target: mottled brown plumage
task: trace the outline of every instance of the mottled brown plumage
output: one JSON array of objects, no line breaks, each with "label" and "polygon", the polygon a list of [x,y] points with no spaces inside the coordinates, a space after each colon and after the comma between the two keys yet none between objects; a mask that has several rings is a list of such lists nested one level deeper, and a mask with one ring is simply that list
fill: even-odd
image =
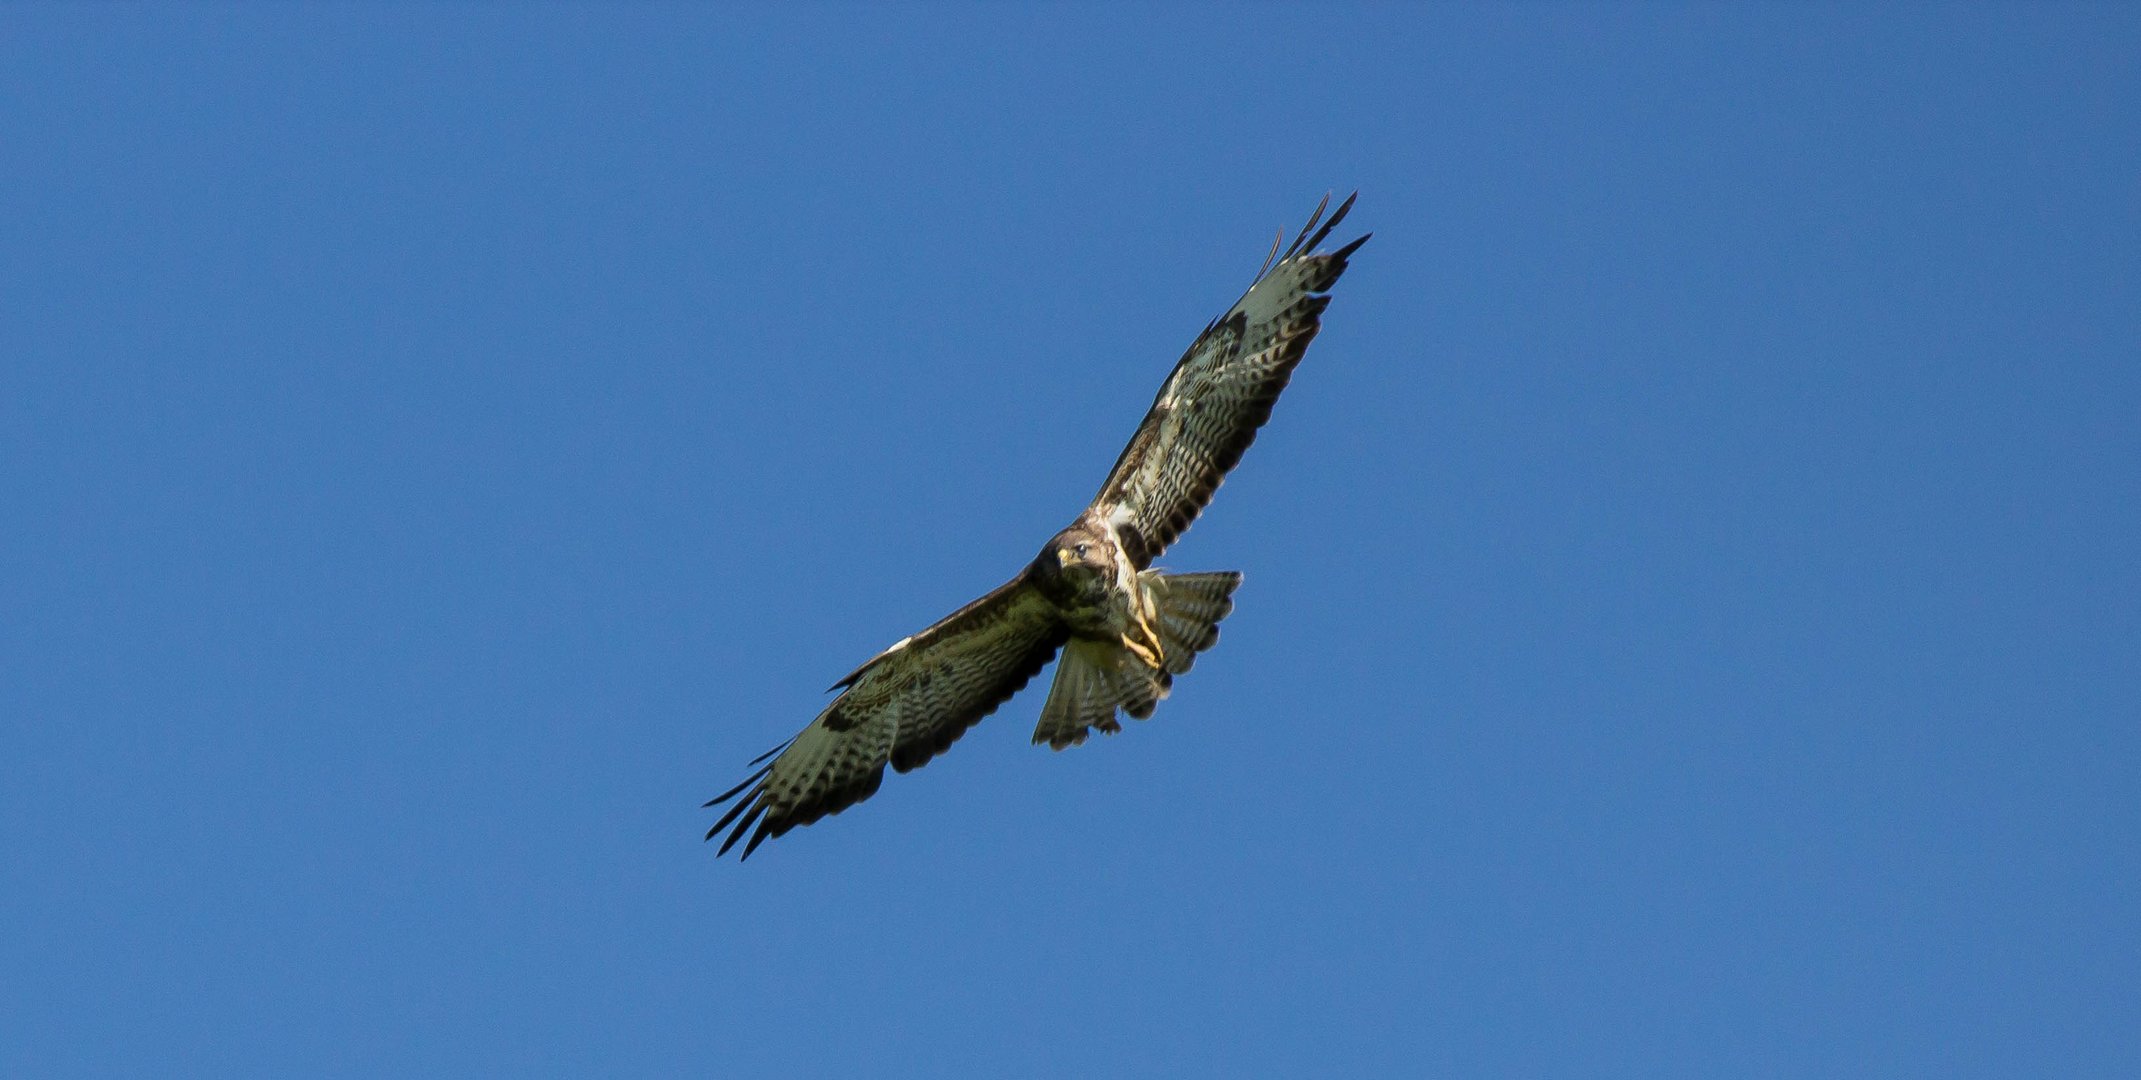
[{"label": "mottled brown plumage", "polygon": [[1320,325],[1327,294],[1367,235],[1326,254],[1313,253],[1354,203],[1350,196],[1324,221],[1325,200],[1284,253],[1277,252],[1239,302],[1208,326],[1178,362],[1091,505],[1014,578],[915,636],[894,644],[833,686],[842,693],[800,734],[751,763],[757,771],[707,806],[738,799],[706,836],[726,834],[721,854],[749,835],[742,858],[765,840],[839,811],[874,794],[888,764],[901,773],[924,765],[1029,682],[1060,650],[1063,656],[1033,738],[1058,749],[1083,742],[1091,730],[1119,731],[1118,713],[1146,719],[1198,654],[1216,643],[1239,573],[1168,574],[1149,567],[1192,524],[1260,429]]}]

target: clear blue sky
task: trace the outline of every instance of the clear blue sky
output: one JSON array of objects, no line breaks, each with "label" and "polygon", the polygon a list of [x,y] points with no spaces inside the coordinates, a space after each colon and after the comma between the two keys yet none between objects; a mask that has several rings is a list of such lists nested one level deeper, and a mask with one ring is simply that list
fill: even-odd
[{"label": "clear blue sky", "polygon": [[[1610,8],[1502,8],[818,10],[777,18],[677,7],[7,7],[0,29],[0,1070],[8,1076],[2136,1076],[2141,1062],[2141,16],[2116,8]],[[702,844],[703,802],[816,712],[830,680],[1009,575],[1091,495],[1173,360],[1326,190],[1359,188],[1364,248],[1270,428],[1168,565],[1247,573],[1224,639],[1149,722],[1060,755],[1027,745],[1040,695],[1029,690],[930,767],[738,864]]]}]

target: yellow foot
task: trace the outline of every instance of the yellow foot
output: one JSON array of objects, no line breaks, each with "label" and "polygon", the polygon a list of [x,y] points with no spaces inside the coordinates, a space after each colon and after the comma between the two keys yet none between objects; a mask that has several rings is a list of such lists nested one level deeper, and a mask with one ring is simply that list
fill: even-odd
[{"label": "yellow foot", "polygon": [[1121,638],[1122,645],[1134,654],[1148,667],[1157,670],[1161,668],[1163,651],[1156,634],[1145,620],[1141,618]]}]

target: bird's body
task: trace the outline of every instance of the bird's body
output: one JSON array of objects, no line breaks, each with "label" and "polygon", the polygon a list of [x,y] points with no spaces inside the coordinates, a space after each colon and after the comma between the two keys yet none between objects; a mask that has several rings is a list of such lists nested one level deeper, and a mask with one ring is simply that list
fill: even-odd
[{"label": "bird's body", "polygon": [[1254,437],[1318,328],[1328,291],[1366,235],[1324,256],[1312,253],[1353,204],[1350,197],[1321,225],[1322,209],[1231,310],[1207,327],[1176,366],[1093,502],[1010,581],[868,661],[834,686],[841,694],[799,735],[752,763],[759,771],[708,806],[743,795],[708,833],[709,840],[734,824],[720,850],[725,853],[749,832],[744,858],[764,840],[846,808],[876,792],[887,764],[903,773],[924,764],[1032,679],[1060,650],[1062,657],[1033,738],[1059,749],[1083,742],[1091,730],[1119,731],[1118,712],[1146,719],[1200,652],[1214,644],[1241,575],[1232,572],[1175,574],[1152,569],[1151,562],[1187,529]]},{"label": "bird's body", "polygon": [[1150,586],[1141,582],[1116,532],[1089,512],[1046,544],[1028,570],[1036,587],[1053,605],[1073,638],[1119,641],[1146,656],[1149,666],[1159,667],[1159,647],[1150,623],[1156,614]]}]

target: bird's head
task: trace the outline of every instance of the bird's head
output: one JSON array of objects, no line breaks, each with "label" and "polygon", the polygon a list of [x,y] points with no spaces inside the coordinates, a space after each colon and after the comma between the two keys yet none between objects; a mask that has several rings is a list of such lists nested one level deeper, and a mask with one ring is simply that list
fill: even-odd
[{"label": "bird's head", "polygon": [[1036,560],[1037,569],[1047,577],[1085,578],[1109,576],[1111,572],[1110,547],[1102,535],[1087,527],[1074,525],[1051,538]]}]

